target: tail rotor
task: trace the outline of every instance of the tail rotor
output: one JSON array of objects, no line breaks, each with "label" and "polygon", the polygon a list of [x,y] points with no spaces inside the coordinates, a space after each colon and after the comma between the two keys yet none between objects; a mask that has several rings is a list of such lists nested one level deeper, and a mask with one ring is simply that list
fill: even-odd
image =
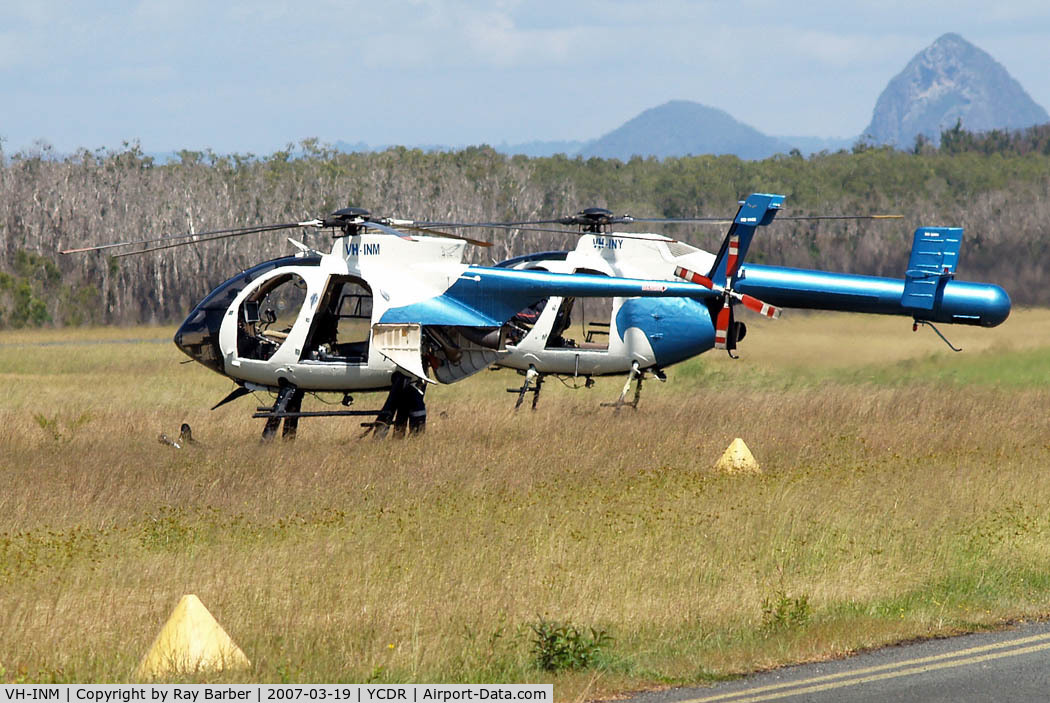
[{"label": "tail rotor", "polygon": [[727,233],[726,238],[711,270],[706,276],[680,266],[675,269],[675,276],[721,293],[721,306],[716,312],[712,309],[715,325],[715,348],[724,349],[734,358],[733,351],[746,332],[744,325],[735,321],[734,306],[738,302],[749,310],[772,319],[779,318],[781,309],[747,294],[739,293],[733,289],[739,270],[757,228],[771,223],[782,205],[784,196],[765,194],[752,194],[742,203]]}]

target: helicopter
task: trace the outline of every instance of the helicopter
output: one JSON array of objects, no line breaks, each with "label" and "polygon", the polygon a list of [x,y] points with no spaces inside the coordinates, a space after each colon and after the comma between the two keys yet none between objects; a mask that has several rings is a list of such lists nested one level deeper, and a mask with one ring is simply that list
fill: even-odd
[{"label": "helicopter", "polygon": [[[426,410],[423,400],[427,383],[454,383],[483,370],[505,353],[510,328],[507,323],[516,313],[552,296],[579,298],[593,296],[715,298],[721,293],[693,282],[640,279],[468,265],[462,262],[467,243],[485,247],[491,243],[438,230],[407,220],[375,217],[362,208],[343,208],[321,219],[152,238],[61,251],[70,254],[145,244],[144,248],[115,255],[127,256],[230,237],[289,229],[332,230],[334,243],[327,253],[290,238],[298,252],[244,269],[216,287],[195,306],[174,334],[174,344],[191,359],[235,382],[235,388],[212,409],[259,390],[277,394],[273,405],[258,407],[252,418],[266,419],[262,439],[272,440],[283,420],[283,438],[295,439],[300,418],[324,416],[375,416],[365,427],[384,437],[392,425],[397,432],[411,434],[425,428]],[[307,392],[342,392],[345,409],[304,412],[300,407]],[[380,411],[351,409],[354,392],[390,390]]]},{"label": "helicopter", "polygon": [[[627,406],[637,409],[643,382],[649,373],[663,382],[667,367],[712,349],[725,349],[731,357],[746,333],[745,322],[737,320],[734,308],[738,303],[755,313],[775,320],[785,307],[911,316],[914,328],[927,324],[951,347],[934,323],[964,324],[991,327],[1002,323],[1010,313],[1010,298],[1000,286],[953,280],[962,239],[962,228],[920,227],[915,231],[910,259],[903,280],[749,264],[744,260],[757,228],[771,224],[784,204],[783,195],[753,193],[740,203],[735,218],[637,219],[601,208],[589,208],[569,217],[512,223],[489,223],[499,227],[575,226],[580,237],[574,250],[536,253],[505,260],[495,266],[513,270],[692,281],[718,294],[707,298],[650,299],[615,297],[597,317],[587,316],[586,301],[556,295],[510,319],[507,351],[494,364],[525,375],[521,387],[506,389],[517,395],[516,410],[530,391],[535,410],[545,377],[572,378],[573,387],[591,387],[595,376],[628,375],[618,399],[601,405],[618,409]],[[610,231],[613,225],[629,225],[638,222],[724,222],[730,225],[717,255],[659,234]],[[889,215],[847,216],[794,216],[786,219],[892,219]],[[583,318],[577,338],[570,331],[572,317],[579,312]],[[626,399],[634,383],[633,400]]]}]

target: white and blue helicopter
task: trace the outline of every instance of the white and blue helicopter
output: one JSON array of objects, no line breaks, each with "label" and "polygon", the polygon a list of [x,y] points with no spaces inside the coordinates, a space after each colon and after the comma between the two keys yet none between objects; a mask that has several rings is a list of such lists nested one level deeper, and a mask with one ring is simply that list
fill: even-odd
[{"label": "white and blue helicopter", "polygon": [[[229,237],[290,228],[331,229],[335,236],[330,252],[321,252],[293,239],[297,254],[257,264],[222,283],[197,304],[174,335],[174,343],[193,360],[231,379],[238,386],[215,407],[257,390],[276,393],[274,405],[258,408],[253,417],[266,419],[263,437],[270,440],[284,420],[283,437],[295,438],[300,417],[341,415],[376,415],[375,423],[367,423],[381,436],[391,427],[410,433],[424,428],[426,413],[423,397],[427,383],[453,383],[478,372],[506,354],[510,320],[516,313],[552,296],[580,298],[590,296],[717,298],[721,292],[693,283],[464,265],[465,244],[486,245],[490,243],[438,231],[407,220],[376,218],[360,208],[346,208],[320,220],[231,229],[65,250],[66,254],[135,245],[149,246],[116,255],[126,256]],[[302,412],[301,402],[307,392],[343,392],[345,406],[352,402],[351,392],[391,390],[381,411],[345,410]]]},{"label": "white and blue helicopter", "polygon": [[[608,233],[609,225],[641,221],[594,209],[555,221],[585,230],[575,251],[538,253],[510,259],[490,268],[463,264],[465,244],[489,244],[436,229],[467,226],[522,227],[535,223],[435,223],[372,217],[367,211],[349,207],[323,219],[184,235],[70,250],[63,253],[163,242],[122,256],[234,236],[291,228],[332,229],[336,239],[327,254],[291,239],[298,253],[256,265],[223,282],[196,306],[175,334],[175,344],[190,357],[238,384],[216,407],[255,390],[276,392],[274,405],[257,409],[254,417],[265,418],[264,439],[272,438],[283,421],[285,438],[294,438],[300,417],[375,414],[374,429],[422,429],[426,415],[423,396],[427,382],[453,383],[498,363],[526,375],[518,400],[532,390],[534,407],[545,375],[595,376],[626,373],[629,377],[615,406],[635,405],[646,372],[662,378],[664,368],[717,347],[732,352],[746,331],[732,309],[736,302],[766,317],[778,317],[781,306],[911,316],[915,324],[954,323],[992,327],[1006,320],[1011,300],[1000,286],[954,281],[962,229],[920,227],[904,280],[742,264],[757,229],[771,223],[784,204],[782,195],[755,193],[742,202],[716,255],[657,234]],[[301,403],[306,392],[341,392],[348,406],[355,391],[391,390],[381,411],[341,410],[302,412]],[[570,341],[565,334],[576,298],[613,298],[608,323],[595,325],[591,340]],[[636,383],[634,401],[625,402],[632,381]]]},{"label": "white and blue helicopter", "polygon": [[[726,350],[731,355],[747,330],[743,322],[735,320],[734,305],[738,303],[757,314],[776,319],[783,307],[911,316],[914,326],[927,323],[944,339],[933,323],[953,323],[991,327],[1002,323],[1010,313],[1010,299],[1000,286],[953,280],[963,232],[960,228],[922,227],[916,230],[910,260],[903,280],[743,263],[757,228],[770,224],[783,206],[784,196],[755,193],[742,202],[716,255],[659,234],[609,231],[613,225],[640,222],[718,222],[715,218],[677,219],[616,217],[606,209],[592,208],[562,219],[487,224],[504,228],[546,227],[557,224],[577,227],[580,238],[575,250],[531,254],[510,259],[496,265],[511,270],[668,280],[690,280],[716,293],[706,298],[662,298],[614,297],[599,320],[586,315],[587,302],[556,295],[510,319],[506,352],[495,361],[498,366],[515,369],[526,377],[521,387],[507,390],[517,394],[516,409],[530,391],[534,410],[546,375],[591,385],[593,376],[628,375],[619,399],[604,406],[637,408],[642,382],[649,373],[664,381],[666,367],[714,348]],[[786,219],[854,219],[837,216],[805,216]],[[570,327],[574,315],[582,317],[581,325]],[[632,401],[626,401],[632,382],[636,385]],[[898,217],[874,215],[860,219],[877,219]]]}]

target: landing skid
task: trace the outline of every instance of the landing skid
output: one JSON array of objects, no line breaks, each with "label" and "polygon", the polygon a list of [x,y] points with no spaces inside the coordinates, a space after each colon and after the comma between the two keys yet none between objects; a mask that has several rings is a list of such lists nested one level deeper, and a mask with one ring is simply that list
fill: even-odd
[{"label": "landing skid", "polygon": [[525,379],[521,388],[508,388],[506,392],[519,394],[514,408],[516,412],[523,403],[526,393],[532,392],[533,394],[531,409],[535,412],[544,379],[544,375],[536,371],[535,367],[531,366],[525,374]]},{"label": "landing skid", "polygon": [[252,415],[253,419],[267,419],[262,435],[262,441],[269,442],[275,437],[278,428],[283,420],[282,440],[295,440],[299,418],[346,416],[377,416],[380,411],[360,410],[300,411],[301,405],[304,392],[294,386],[283,386],[280,390],[273,406],[261,406],[256,408],[256,412]]}]

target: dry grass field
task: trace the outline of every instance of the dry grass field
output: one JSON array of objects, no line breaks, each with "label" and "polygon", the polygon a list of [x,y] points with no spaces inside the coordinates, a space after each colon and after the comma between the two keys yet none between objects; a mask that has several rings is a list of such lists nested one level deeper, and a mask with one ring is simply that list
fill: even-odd
[{"label": "dry grass field", "polygon": [[[304,420],[297,442],[261,445],[251,397],[208,412],[232,384],[195,364],[183,364],[166,328],[0,332],[0,681],[126,681],[181,594],[196,593],[252,661],[251,671],[219,676],[224,681],[554,682],[559,700],[601,696],[632,688],[709,680],[792,662],[825,658],[910,638],[936,636],[1050,614],[1050,312],[1020,310],[998,329],[946,329],[964,354],[952,354],[928,329],[912,334],[907,319],[791,314],[773,323],[754,321],[737,362],[713,353],[671,370],[668,384],[647,383],[639,411],[614,414],[597,404],[615,397],[623,380],[606,379],[587,392],[547,382],[537,412],[512,412],[515,374],[495,371],[428,393],[430,422],[426,436],[406,441],[359,440],[357,424],[339,419]],[[532,627],[545,619],[603,631],[610,637],[590,669],[549,674],[536,666]],[[761,476],[718,475],[712,465],[735,436],[744,438],[764,468]],[[203,446],[179,450],[157,443],[158,433],[174,434],[188,421]],[[360,405],[379,405],[382,396],[360,396]]]}]

